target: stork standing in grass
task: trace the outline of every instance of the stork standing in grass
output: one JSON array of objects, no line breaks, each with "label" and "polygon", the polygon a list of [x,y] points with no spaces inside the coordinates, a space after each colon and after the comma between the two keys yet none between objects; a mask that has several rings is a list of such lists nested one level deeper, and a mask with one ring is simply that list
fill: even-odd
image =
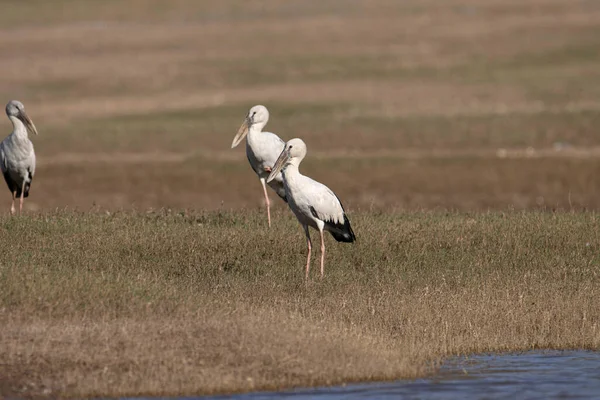
[{"label": "stork standing in grass", "polygon": [[287,142],[276,162],[267,180],[269,182],[281,173],[289,206],[303,227],[306,235],[308,251],[305,273],[305,277],[308,281],[312,245],[308,227],[311,226],[319,231],[321,243],[321,257],[320,264],[322,278],[324,274],[324,259],[325,255],[324,230],[328,230],[338,242],[354,242],[356,238],[342,204],[338,197],[326,186],[300,173],[299,166],[306,154],[307,150],[305,143],[300,139],[295,138]]},{"label": "stork standing in grass", "polygon": [[[246,136],[246,152],[248,160],[252,168],[258,176],[262,186],[267,207],[268,225],[271,226],[270,203],[266,187],[266,181],[277,158],[284,148],[285,142],[276,135],[270,132],[263,132],[262,130],[268,122],[269,114],[267,108],[261,105],[256,105],[250,109],[244,121],[233,140],[231,148],[235,148]],[[274,175],[268,184],[284,201],[287,201],[282,177],[279,173]]]},{"label": "stork standing in grass", "polygon": [[11,214],[15,214],[15,199],[20,198],[19,211],[21,215],[24,198],[28,197],[32,181],[35,173],[36,159],[33,145],[28,136],[28,131],[32,133],[38,134],[37,130],[33,122],[28,116],[22,103],[12,99],[6,106],[6,113],[13,125],[13,132],[0,143],[0,166],[5,180],[12,195]]}]

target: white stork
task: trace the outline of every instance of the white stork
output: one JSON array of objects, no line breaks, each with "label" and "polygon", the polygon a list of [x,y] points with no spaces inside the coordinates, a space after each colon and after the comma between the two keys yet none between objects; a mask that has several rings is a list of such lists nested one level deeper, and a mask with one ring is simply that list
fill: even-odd
[{"label": "white stork", "polygon": [[338,242],[354,242],[356,238],[342,204],[338,197],[326,186],[300,173],[299,166],[306,154],[307,150],[305,143],[300,139],[295,138],[287,142],[267,180],[268,183],[281,172],[289,206],[303,227],[306,235],[308,251],[305,276],[308,281],[312,245],[308,227],[311,226],[319,231],[321,243],[321,278],[324,274],[324,264],[325,248],[323,231],[327,229]]},{"label": "white stork", "polygon": [[11,215],[15,213],[14,198],[20,198],[19,213],[21,215],[24,198],[28,197],[33,177],[35,173],[36,159],[33,145],[28,136],[28,131],[33,133],[38,134],[37,130],[33,122],[26,113],[23,104],[15,100],[11,100],[6,107],[6,113],[13,125],[13,132],[0,143],[0,166],[5,180],[12,195]]},{"label": "white stork", "polygon": [[[266,180],[271,172],[277,158],[284,148],[285,142],[276,135],[270,132],[263,132],[262,130],[268,122],[269,114],[267,108],[261,105],[256,105],[250,109],[244,121],[233,140],[231,148],[235,148],[247,135],[246,146],[246,152],[248,160],[252,168],[258,176],[262,185],[267,208],[268,222],[269,227],[271,226],[270,203],[266,188]],[[281,174],[275,174],[268,184],[277,194],[281,198],[286,201],[286,195]]]}]

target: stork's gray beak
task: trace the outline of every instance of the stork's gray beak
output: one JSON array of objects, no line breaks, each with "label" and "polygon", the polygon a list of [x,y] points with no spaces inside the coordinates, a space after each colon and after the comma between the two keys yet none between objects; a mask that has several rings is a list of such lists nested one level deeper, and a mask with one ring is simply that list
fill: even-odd
[{"label": "stork's gray beak", "polygon": [[28,116],[24,110],[20,112],[18,117],[24,124],[29,131],[37,135],[38,135],[37,129],[36,128],[33,122],[29,116]]},{"label": "stork's gray beak", "polygon": [[251,124],[251,121],[247,116],[243,123],[240,127],[236,135],[233,140],[231,147],[232,148],[234,148],[244,139],[248,132],[249,128]]},{"label": "stork's gray beak", "polygon": [[266,182],[268,183],[272,181],[280,172],[283,169],[290,157],[288,151],[284,147],[284,149],[280,155],[272,168],[271,172],[268,177]]}]

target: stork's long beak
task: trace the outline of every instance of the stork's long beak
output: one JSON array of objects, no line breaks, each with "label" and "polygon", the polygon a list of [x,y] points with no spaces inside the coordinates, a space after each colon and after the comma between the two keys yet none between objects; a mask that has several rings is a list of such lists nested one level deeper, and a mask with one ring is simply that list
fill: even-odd
[{"label": "stork's long beak", "polygon": [[244,139],[248,132],[251,124],[250,120],[247,116],[243,123],[240,127],[236,135],[233,140],[231,147],[232,148],[234,148]]},{"label": "stork's long beak", "polygon": [[20,112],[18,117],[24,124],[29,131],[37,135],[38,135],[37,129],[36,128],[33,122],[29,116],[28,116],[24,110]]},{"label": "stork's long beak", "polygon": [[287,163],[290,157],[289,152],[284,147],[284,149],[280,155],[272,168],[271,172],[268,177],[266,182],[268,183],[272,181],[280,172],[285,166]]}]

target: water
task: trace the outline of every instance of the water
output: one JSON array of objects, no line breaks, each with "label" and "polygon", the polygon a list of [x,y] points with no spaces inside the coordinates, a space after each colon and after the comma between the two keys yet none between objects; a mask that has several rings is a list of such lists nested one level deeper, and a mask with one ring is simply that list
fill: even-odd
[{"label": "water", "polygon": [[467,399],[600,399],[600,353],[585,351],[533,351],[518,354],[484,355],[450,359],[441,368],[438,374],[431,378],[411,381],[399,381],[388,383],[359,384],[327,388],[301,389],[272,393],[253,393],[229,396],[199,397],[204,400],[265,400],[284,399],[299,400],[312,399],[321,400],[356,399]]}]

